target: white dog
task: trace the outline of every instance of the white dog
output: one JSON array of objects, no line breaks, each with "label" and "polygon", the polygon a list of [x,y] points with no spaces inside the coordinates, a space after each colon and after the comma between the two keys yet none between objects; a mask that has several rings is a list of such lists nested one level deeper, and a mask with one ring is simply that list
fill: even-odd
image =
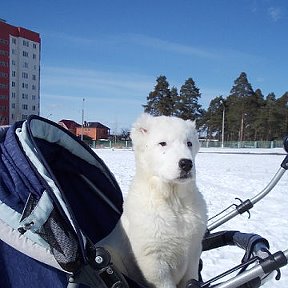
[{"label": "white dog", "polygon": [[203,198],[196,186],[195,179],[195,157],[199,148],[199,144],[195,128],[195,123],[191,121],[185,121],[179,118],[162,116],[154,117],[144,113],[134,125],[131,132],[131,136],[135,153],[136,167],[136,173],[124,204],[124,212],[118,225],[105,241],[106,246],[111,253],[114,262],[122,271],[137,281],[147,283],[149,287],[166,288],[185,287],[187,281],[191,279],[198,279],[198,265],[202,249],[201,242],[206,229],[207,219],[206,206]]}]

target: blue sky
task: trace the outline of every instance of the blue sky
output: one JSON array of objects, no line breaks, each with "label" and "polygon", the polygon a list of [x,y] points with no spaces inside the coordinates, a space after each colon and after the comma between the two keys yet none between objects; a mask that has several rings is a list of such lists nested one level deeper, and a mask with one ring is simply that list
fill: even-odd
[{"label": "blue sky", "polygon": [[254,90],[260,88],[265,96],[272,91],[278,97],[282,96],[288,89],[288,2],[284,0],[167,0],[116,0],[112,1],[88,0],[52,0],[48,1],[40,0],[12,0],[2,1],[0,16],[12,25],[24,27],[40,33],[42,42],[41,53],[41,116],[57,121],[61,119],[72,119],[81,124],[82,107],[84,102],[85,121],[99,121],[118,133],[123,128],[130,128],[131,124],[143,111],[142,105],[146,103],[146,96],[153,90],[159,75],[165,75],[171,87],[175,86],[179,89],[189,77],[193,78],[202,95],[200,101],[203,107],[207,108],[211,99],[219,95],[228,96],[234,82],[242,71],[246,72]]}]

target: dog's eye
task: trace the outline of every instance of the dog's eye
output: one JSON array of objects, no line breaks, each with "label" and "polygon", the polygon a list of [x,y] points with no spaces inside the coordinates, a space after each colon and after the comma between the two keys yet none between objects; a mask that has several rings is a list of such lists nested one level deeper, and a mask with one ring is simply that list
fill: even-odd
[{"label": "dog's eye", "polygon": [[188,141],[187,144],[188,147],[192,147],[192,142]]},{"label": "dog's eye", "polygon": [[163,147],[167,145],[167,143],[165,142],[160,142],[159,145],[161,145]]}]

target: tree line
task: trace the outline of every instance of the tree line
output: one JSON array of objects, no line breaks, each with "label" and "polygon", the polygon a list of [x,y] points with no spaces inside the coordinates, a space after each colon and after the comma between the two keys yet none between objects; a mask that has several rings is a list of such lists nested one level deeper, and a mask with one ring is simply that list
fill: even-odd
[{"label": "tree line", "polygon": [[224,123],[224,141],[266,141],[279,140],[288,134],[288,91],[281,96],[277,98],[273,91],[265,97],[262,93],[260,89],[253,90],[252,86],[248,81],[246,73],[242,72],[239,77],[235,80],[228,96],[219,95],[212,99],[207,109],[203,109],[199,101],[201,97],[200,90],[192,78],[188,78],[179,90],[175,87],[170,88],[167,78],[163,75],[157,77],[154,89],[147,97],[147,102],[144,106],[144,111],[155,116],[163,115],[170,116],[176,116],[185,120],[189,119],[196,120],[197,128],[200,134],[210,139],[215,139],[220,140]]}]

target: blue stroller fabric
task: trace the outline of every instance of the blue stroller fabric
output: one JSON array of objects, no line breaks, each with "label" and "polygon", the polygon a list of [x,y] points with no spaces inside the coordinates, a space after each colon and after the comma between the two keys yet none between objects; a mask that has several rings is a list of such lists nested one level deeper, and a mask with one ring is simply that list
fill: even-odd
[{"label": "blue stroller fabric", "polygon": [[121,216],[123,200],[121,191],[114,177],[101,159],[87,146],[75,136],[53,122],[37,116],[30,116],[27,121],[17,123],[10,127],[1,127],[0,134],[0,270],[0,287],[67,287],[69,273],[73,273],[89,260],[87,246],[97,242],[109,234],[115,226]]}]

